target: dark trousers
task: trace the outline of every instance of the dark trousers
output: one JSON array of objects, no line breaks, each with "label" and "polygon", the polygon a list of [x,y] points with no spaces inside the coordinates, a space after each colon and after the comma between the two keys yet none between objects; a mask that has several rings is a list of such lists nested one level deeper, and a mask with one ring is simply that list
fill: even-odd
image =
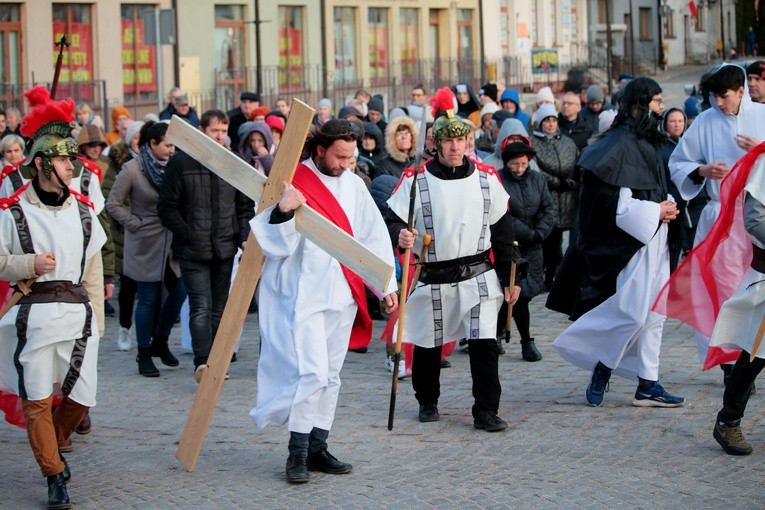
[{"label": "dark trousers", "polygon": [[719,421],[728,423],[738,421],[743,417],[749,397],[751,387],[759,373],[765,368],[765,359],[757,358],[750,362],[750,353],[742,351],[740,356],[733,368],[725,389],[723,400],[723,408],[719,411],[717,419]]},{"label": "dark trousers", "polygon": [[[520,343],[528,342],[532,340],[530,333],[530,313],[529,308],[530,298],[520,297],[513,307],[513,319],[520,336]],[[497,333],[499,339],[503,338],[507,322],[508,307],[506,302],[503,302],[498,314]]]},{"label": "dark trousers", "polygon": [[135,311],[136,333],[137,348],[142,349],[150,348],[153,336],[157,336],[165,338],[169,337],[173,326],[180,313],[186,294],[183,281],[177,277],[168,264],[164,276],[164,286],[167,291],[167,297],[162,301],[162,293],[163,282],[137,282],[137,290],[138,300]]},{"label": "dark trousers", "polygon": [[545,275],[545,285],[548,290],[551,286],[553,281],[558,267],[561,262],[563,257],[562,248],[562,241],[563,233],[568,229],[554,227],[551,233],[542,243]]},{"label": "dark trousers", "polygon": [[181,259],[180,263],[182,275],[186,288],[189,300],[189,324],[194,354],[194,363],[195,367],[206,363],[227,302],[234,259],[232,258],[222,260],[216,258],[208,262],[198,262]]},{"label": "dark trousers", "polygon": [[[501,394],[501,387],[498,374],[498,348],[495,339],[478,339],[469,341],[469,351],[471,374],[473,383],[472,390],[475,401],[473,408],[473,416],[479,410],[487,410],[497,413]],[[440,364],[442,347],[426,348],[415,346],[412,365],[412,383],[418,403],[422,405],[437,404],[440,396]]]},{"label": "dark trousers", "polygon": [[131,328],[135,301],[137,293],[137,286],[136,281],[123,274],[120,274],[119,283],[120,281],[120,288],[118,297],[119,311],[119,320],[120,326],[129,329]]}]

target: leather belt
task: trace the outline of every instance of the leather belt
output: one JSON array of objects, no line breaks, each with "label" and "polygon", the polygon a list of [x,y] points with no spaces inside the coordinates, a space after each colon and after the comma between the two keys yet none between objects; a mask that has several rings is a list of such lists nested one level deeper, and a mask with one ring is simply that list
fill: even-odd
[{"label": "leather belt", "polygon": [[88,303],[90,299],[86,289],[82,284],[75,284],[71,281],[55,280],[54,281],[36,282],[31,286],[31,292],[29,295],[20,297],[19,304],[34,304],[60,302],[61,303]]},{"label": "leather belt", "polygon": [[420,277],[420,282],[427,284],[440,284],[455,283],[471,279],[494,268],[489,259],[489,249],[487,251],[474,255],[448,260],[424,263]]}]

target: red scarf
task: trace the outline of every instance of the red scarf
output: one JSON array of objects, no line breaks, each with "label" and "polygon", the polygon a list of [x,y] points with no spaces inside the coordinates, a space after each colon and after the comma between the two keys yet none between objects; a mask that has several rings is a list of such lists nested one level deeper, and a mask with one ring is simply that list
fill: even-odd
[{"label": "red scarf", "polygon": [[[301,163],[297,167],[292,183],[305,196],[307,205],[319,213],[351,236],[354,235],[351,225],[345,213],[337,200],[322,182],[312,169]],[[364,282],[360,276],[341,264],[342,271],[347,280],[353,297],[359,308],[353,325],[349,343],[349,350],[368,346],[372,335],[372,321],[368,313]]]},{"label": "red scarf", "polygon": [[[721,212],[705,239],[694,248],[672,275],[659,294],[652,311],[683,321],[707,337],[711,337],[718,314],[723,303],[734,294],[752,260],[752,244],[745,229],[744,216],[744,189],[756,161],[765,151],[765,142],[754,148],[739,160],[721,183]],[[735,361],[740,354],[739,350],[717,346],[710,346],[703,368],[707,370],[719,364]]]}]

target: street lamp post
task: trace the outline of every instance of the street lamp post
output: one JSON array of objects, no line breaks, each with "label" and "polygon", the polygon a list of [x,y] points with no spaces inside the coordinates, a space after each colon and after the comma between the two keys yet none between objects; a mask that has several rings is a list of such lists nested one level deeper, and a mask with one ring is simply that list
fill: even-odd
[{"label": "street lamp post", "polygon": [[658,5],[659,31],[659,35],[658,39],[659,43],[658,52],[658,67],[663,70],[666,68],[666,57],[663,44],[663,26],[665,19],[671,15],[673,11],[671,7],[667,4],[667,0],[657,0]]}]

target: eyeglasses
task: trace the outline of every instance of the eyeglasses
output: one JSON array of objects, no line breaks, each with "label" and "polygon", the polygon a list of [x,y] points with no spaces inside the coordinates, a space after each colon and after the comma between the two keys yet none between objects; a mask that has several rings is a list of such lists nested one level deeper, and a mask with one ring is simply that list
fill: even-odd
[{"label": "eyeglasses", "polygon": [[404,139],[405,138],[410,138],[412,137],[412,133],[408,131],[400,131],[396,133],[396,137]]},{"label": "eyeglasses", "polygon": [[561,103],[563,104],[561,105],[576,105],[581,103],[570,101],[565,101]]},{"label": "eyeglasses", "polygon": [[663,98],[659,97],[658,98],[654,98],[650,101],[652,102],[655,102],[659,104],[664,104],[663,102]]},{"label": "eyeglasses", "polygon": [[507,167],[513,170],[525,169],[529,166],[528,162],[517,162],[515,163],[509,163],[508,162]]}]

